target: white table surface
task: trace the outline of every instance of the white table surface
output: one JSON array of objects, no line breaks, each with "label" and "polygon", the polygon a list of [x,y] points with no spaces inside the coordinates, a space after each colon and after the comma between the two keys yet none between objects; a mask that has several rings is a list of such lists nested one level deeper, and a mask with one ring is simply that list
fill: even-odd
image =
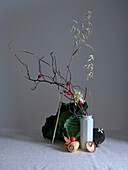
[{"label": "white table surface", "polygon": [[4,129],[0,129],[0,170],[128,170],[128,133],[123,131],[119,132],[106,131],[106,139],[103,144],[100,145],[94,153],[90,153],[80,150],[74,153],[69,153],[63,145],[64,144],[56,142],[53,146],[49,140],[42,139],[42,135],[40,130],[31,130],[27,131],[23,130],[21,131]]}]

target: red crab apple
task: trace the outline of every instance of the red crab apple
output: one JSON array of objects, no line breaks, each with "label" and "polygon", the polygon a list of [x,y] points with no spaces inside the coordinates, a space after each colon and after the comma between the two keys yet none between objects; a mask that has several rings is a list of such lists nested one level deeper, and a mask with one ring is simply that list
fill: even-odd
[{"label": "red crab apple", "polygon": [[40,74],[39,73],[38,78],[41,78],[43,76]]},{"label": "red crab apple", "polygon": [[70,81],[69,82],[68,80],[67,85],[70,85]]},{"label": "red crab apple", "polygon": [[82,102],[80,101],[77,103],[80,105],[82,105]]},{"label": "red crab apple", "polygon": [[71,95],[71,92],[67,92],[68,95]]},{"label": "red crab apple", "polygon": [[65,91],[64,89],[64,93],[67,93],[66,89]]},{"label": "red crab apple", "polygon": [[75,137],[70,137],[70,141],[73,142],[75,142],[76,138],[75,140]]}]

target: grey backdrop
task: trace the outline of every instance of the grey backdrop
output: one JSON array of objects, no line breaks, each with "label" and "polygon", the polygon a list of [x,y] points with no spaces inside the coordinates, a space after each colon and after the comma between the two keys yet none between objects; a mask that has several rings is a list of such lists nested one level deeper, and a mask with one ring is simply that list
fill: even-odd
[{"label": "grey backdrop", "polygon": [[[39,129],[44,123],[47,116],[56,113],[58,105],[58,95],[56,87],[45,84],[39,85],[36,91],[31,91],[30,88],[34,85],[25,79],[25,71],[24,69],[12,54],[8,48],[8,43],[13,40],[12,46],[14,50],[26,50],[34,52],[40,57],[44,55],[46,56],[48,62],[49,60],[49,54],[53,51],[57,58],[57,62],[59,67],[65,75],[66,66],[72,51],[73,44],[73,40],[68,31],[73,23],[72,19],[78,19],[83,15],[86,10],[92,11],[93,16],[92,20],[93,26],[93,34],[90,42],[95,48],[95,64],[93,84],[93,114],[95,121],[95,126],[102,127],[109,130],[118,130],[124,129],[128,130],[128,113],[127,109],[128,95],[128,66],[127,68],[128,60],[128,11],[128,0],[34,0],[0,0],[0,128],[31,129]],[[89,53],[87,49],[82,49],[75,57],[72,64],[73,81],[80,84],[83,89],[86,84],[85,79],[86,72],[83,70],[83,66],[86,62]],[[24,61],[30,64],[31,73],[34,77],[38,75],[38,71],[37,66],[30,56],[23,56]]]}]

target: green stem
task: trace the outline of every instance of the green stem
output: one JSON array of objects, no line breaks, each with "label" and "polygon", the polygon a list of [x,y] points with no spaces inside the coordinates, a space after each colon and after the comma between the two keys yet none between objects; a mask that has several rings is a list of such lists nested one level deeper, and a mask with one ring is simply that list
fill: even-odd
[{"label": "green stem", "polygon": [[89,87],[88,84],[87,87],[89,95],[89,104],[90,102],[89,112],[88,112],[90,116],[92,113],[92,96],[91,89],[91,84],[89,89]]},{"label": "green stem", "polygon": [[[59,87],[59,101],[60,99],[59,105],[57,118],[55,127],[52,140],[52,145],[54,143],[56,132],[58,124],[60,113],[61,108],[64,94],[64,90],[63,91],[61,98],[61,101],[60,98],[60,85]],[[72,55],[70,59],[69,66],[70,67],[72,60],[73,54],[75,47],[75,43],[74,45]],[[65,85],[64,83],[64,88],[63,89],[65,89],[67,80],[68,78],[68,72],[67,70]]]},{"label": "green stem", "polygon": [[92,116],[92,80],[90,83],[90,90],[91,94],[90,98],[91,96],[90,101],[90,110],[91,108],[90,113]]},{"label": "green stem", "polygon": [[54,142],[56,132],[59,119],[60,111],[62,103],[60,100],[60,84],[59,85],[59,101],[60,101],[59,104],[58,113],[55,127],[52,141],[52,145]]}]

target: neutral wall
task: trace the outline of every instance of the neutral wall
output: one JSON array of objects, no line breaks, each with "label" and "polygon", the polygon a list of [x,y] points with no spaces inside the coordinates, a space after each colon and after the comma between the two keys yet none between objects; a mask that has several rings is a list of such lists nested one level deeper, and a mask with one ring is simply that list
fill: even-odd
[{"label": "neutral wall", "polygon": [[[111,130],[128,129],[128,113],[127,109],[128,87],[128,66],[127,68],[128,58],[127,52],[128,44],[128,0],[50,0],[4,0],[0,0],[0,128],[32,129],[39,128],[43,125],[47,116],[56,113],[58,105],[58,95],[56,87],[45,84],[39,85],[35,92],[29,89],[34,85],[25,79],[25,71],[13,55],[14,50],[26,50],[34,52],[40,57],[45,55],[48,61],[49,59],[49,54],[53,51],[56,56],[59,68],[65,73],[67,63],[71,54],[73,45],[73,40],[68,31],[72,24],[72,19],[79,19],[87,9],[93,12],[93,16],[92,20],[93,24],[93,35],[90,42],[95,48],[95,64],[93,84],[93,108],[92,112],[95,120],[95,126]],[[85,78],[86,73],[83,69],[83,66],[86,62],[89,53],[87,49],[82,49],[75,57],[72,64],[73,81],[80,84],[83,89],[86,85]],[[37,67],[30,56],[23,56],[24,61],[30,64],[30,68],[32,76],[38,76],[38,71]],[[8,43],[13,40],[12,46],[13,50],[11,53],[8,47]]]}]

